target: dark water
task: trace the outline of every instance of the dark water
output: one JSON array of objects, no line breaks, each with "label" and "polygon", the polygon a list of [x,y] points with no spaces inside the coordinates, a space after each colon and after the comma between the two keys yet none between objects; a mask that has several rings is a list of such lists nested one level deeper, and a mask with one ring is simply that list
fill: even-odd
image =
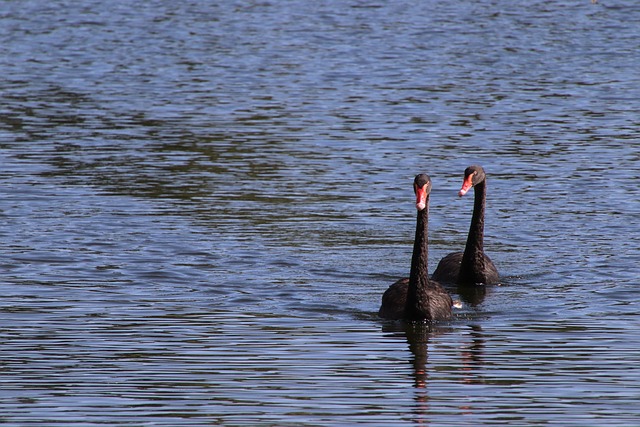
[{"label": "dark water", "polygon": [[[138,426],[223,425],[301,426],[370,425],[474,426],[479,425],[637,426],[640,421],[639,204],[640,136],[640,4],[620,1],[430,1],[144,2],[3,1],[0,7],[0,275],[0,423],[17,426],[124,425]],[[430,327],[382,322],[375,317],[382,293],[395,279],[407,275],[415,217],[411,184],[414,174],[428,172],[435,183],[431,199],[431,264],[464,245],[473,199],[456,197],[466,165],[481,163],[489,173],[485,248],[501,271],[503,283],[476,300],[462,294],[465,303],[451,322]]]}]

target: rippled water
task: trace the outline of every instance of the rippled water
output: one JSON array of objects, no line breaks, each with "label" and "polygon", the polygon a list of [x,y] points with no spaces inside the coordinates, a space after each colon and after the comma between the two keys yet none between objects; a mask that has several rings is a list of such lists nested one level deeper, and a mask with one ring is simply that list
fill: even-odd
[{"label": "rippled water", "polygon": [[[272,2],[70,2],[4,1],[0,7],[0,234],[2,238],[0,297],[0,420],[7,425],[296,425],[494,425],[634,426],[640,418],[640,377],[638,291],[640,192],[635,182],[640,165],[639,7],[631,2],[574,0],[563,2],[532,1]],[[431,263],[464,246],[473,200],[456,196],[465,166],[481,163],[489,173],[485,248],[500,270],[504,283],[479,296],[454,295],[465,303],[450,323],[428,326],[379,321],[376,315],[382,293],[395,279],[407,275],[415,217],[411,184],[414,174],[428,172],[435,183],[431,199]]]}]

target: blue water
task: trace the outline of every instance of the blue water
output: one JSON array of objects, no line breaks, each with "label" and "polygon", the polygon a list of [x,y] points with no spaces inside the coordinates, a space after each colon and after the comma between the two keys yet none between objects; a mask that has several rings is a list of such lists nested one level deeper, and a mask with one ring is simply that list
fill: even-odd
[{"label": "blue water", "polygon": [[[640,165],[640,76],[637,72],[640,8],[630,2],[574,0],[570,1],[234,2],[70,2],[6,1],[0,7],[0,368],[0,423],[17,426],[174,426],[193,425],[256,426],[419,425],[442,426],[636,426],[640,417],[640,345],[638,297],[640,190],[635,181]],[[433,182],[430,211],[430,265],[465,244],[473,197],[457,198],[465,166],[482,163],[489,177],[484,247],[501,272],[502,282],[478,298],[453,294],[464,303],[451,321],[436,325],[409,325],[377,319],[381,295],[392,282],[408,274],[415,220],[412,180],[417,173],[429,173]]]}]

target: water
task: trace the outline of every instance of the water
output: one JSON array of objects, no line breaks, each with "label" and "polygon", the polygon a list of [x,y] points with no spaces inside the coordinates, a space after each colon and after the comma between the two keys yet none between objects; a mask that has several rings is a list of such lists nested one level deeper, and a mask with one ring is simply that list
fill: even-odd
[{"label": "water", "polygon": [[[637,72],[640,6],[617,1],[343,2],[139,2],[67,2],[5,1],[0,8],[0,234],[2,238],[0,297],[0,418],[5,425],[201,425],[326,426],[363,424],[384,426],[555,425],[637,425],[640,415],[640,340],[637,302],[640,193],[635,181],[640,162],[638,143],[640,78]],[[376,315],[382,293],[395,279],[407,275],[415,219],[411,181],[419,171],[432,175],[430,265],[464,245],[473,199],[456,197],[466,165],[481,163],[488,172],[486,247],[504,280],[478,299],[455,295],[466,302],[451,322],[430,326],[380,321]]]}]

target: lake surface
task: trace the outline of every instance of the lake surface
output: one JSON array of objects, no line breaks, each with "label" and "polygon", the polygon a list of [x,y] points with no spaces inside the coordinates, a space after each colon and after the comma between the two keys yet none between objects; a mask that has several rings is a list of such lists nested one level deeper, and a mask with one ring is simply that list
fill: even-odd
[{"label": "lake surface", "polygon": [[[640,421],[640,231],[640,115],[640,3],[613,0],[525,1],[244,1],[25,1],[4,1],[0,6],[0,369],[0,423],[16,426],[201,426],[377,426],[637,426]],[[412,177],[426,171],[433,179],[430,212],[430,269],[446,254],[464,247],[474,197],[457,198],[465,167],[482,164],[489,175],[484,248],[501,271],[502,283],[474,296],[453,294],[464,302],[451,321],[434,325],[409,325],[377,319],[381,295],[394,280],[408,275],[415,222]]]}]

